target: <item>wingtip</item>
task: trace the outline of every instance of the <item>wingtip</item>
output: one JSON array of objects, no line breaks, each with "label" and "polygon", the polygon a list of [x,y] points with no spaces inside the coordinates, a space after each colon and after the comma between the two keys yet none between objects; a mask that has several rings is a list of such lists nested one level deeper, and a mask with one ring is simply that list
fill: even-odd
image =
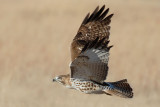
[{"label": "wingtip", "polygon": [[109,19],[114,15],[112,14],[108,16],[105,16],[108,14],[109,10],[109,9],[108,7],[105,11],[105,5],[103,5],[100,9],[99,6],[96,7],[94,11],[90,14],[90,13],[87,14],[82,23],[83,24],[87,24],[89,22],[96,21],[100,20],[99,21],[107,19]]},{"label": "wingtip", "polygon": [[109,50],[114,46],[112,45],[106,48],[108,49]]},{"label": "wingtip", "polygon": [[90,15],[90,13],[88,13],[83,20],[82,23],[83,24],[87,23],[87,21]]},{"label": "wingtip", "polygon": [[104,8],[105,8],[105,4],[101,7]]},{"label": "wingtip", "polygon": [[104,5],[100,8],[104,10],[105,9],[105,5]]},{"label": "wingtip", "polygon": [[108,16],[109,19],[113,17],[114,14],[113,13]]}]

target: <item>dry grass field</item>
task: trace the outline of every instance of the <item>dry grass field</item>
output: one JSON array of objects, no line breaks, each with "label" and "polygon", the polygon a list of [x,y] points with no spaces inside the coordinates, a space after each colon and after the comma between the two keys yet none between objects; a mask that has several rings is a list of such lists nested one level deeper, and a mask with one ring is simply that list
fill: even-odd
[{"label": "dry grass field", "polygon": [[[160,107],[160,27],[160,0],[82,0],[80,1],[72,0],[0,0],[0,107],[118,107]],[[68,89],[56,83],[51,83],[54,76],[67,73],[70,70],[68,66],[70,61],[70,55],[69,46],[79,27],[84,17],[88,12],[92,12],[97,5],[101,6],[104,4],[110,8],[110,12],[115,14],[112,19],[111,26],[110,44],[114,46],[111,51],[109,66],[110,66],[109,75],[106,81],[114,81],[127,78],[134,90],[134,99],[125,99],[116,97],[112,97],[104,95],[89,95],[81,93],[77,91]]]}]

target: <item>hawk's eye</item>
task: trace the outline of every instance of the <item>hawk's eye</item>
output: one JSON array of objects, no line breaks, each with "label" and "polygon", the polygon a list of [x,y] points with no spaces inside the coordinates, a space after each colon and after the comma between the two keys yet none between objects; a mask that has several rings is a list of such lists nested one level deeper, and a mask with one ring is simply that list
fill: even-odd
[{"label": "hawk's eye", "polygon": [[58,77],[58,76],[54,78],[53,81],[53,82],[57,81],[61,81],[61,77]]}]

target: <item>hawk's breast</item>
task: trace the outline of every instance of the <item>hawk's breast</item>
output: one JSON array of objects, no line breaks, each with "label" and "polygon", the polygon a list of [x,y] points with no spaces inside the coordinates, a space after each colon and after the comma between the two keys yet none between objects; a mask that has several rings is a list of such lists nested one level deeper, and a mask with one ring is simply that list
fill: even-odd
[{"label": "hawk's breast", "polygon": [[92,81],[85,80],[79,79],[77,79],[71,78],[72,87],[77,90],[81,91],[81,92],[89,94],[94,94],[92,93],[97,94],[101,94],[104,92],[102,91],[103,89],[105,87]]}]

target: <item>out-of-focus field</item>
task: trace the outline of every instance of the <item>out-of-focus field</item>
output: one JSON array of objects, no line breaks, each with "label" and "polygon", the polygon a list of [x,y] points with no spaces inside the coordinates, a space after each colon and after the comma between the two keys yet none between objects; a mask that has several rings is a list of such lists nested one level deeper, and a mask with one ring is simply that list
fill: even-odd
[{"label": "out-of-focus field", "polygon": [[[160,0],[87,0],[78,1],[74,0],[67,1],[59,0],[1,0],[0,3],[0,107],[118,107],[116,106],[125,107],[160,107],[160,27]],[[87,95],[74,90],[67,89],[56,83],[51,83],[54,76],[67,73],[70,70],[68,66],[70,61],[70,55],[69,46],[79,27],[84,17],[88,12],[92,12],[97,5],[101,6],[104,4],[110,8],[110,12],[115,14],[112,19],[111,26],[110,44],[115,46],[111,50],[109,66],[110,66],[109,73],[107,81],[114,81],[127,78],[134,90],[134,99],[125,99],[103,95]]]}]

